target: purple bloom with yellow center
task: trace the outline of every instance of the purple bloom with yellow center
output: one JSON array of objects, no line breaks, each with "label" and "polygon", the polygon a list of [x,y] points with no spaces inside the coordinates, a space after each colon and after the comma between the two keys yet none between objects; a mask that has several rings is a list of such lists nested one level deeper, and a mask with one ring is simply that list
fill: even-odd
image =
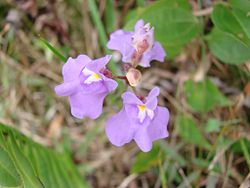
[{"label": "purple bloom with yellow center", "polygon": [[119,147],[134,140],[142,151],[147,152],[152,149],[152,142],[156,140],[168,137],[167,125],[169,120],[169,112],[167,108],[158,106],[157,105],[158,102],[157,97],[160,91],[158,87],[153,88],[148,95],[144,100],[140,100],[134,93],[130,92],[125,92],[122,96],[123,102],[123,106],[122,110],[118,113],[109,118],[106,125],[106,133],[108,138],[112,144]]},{"label": "purple bloom with yellow center", "polygon": [[72,115],[77,118],[83,118],[88,117],[94,119],[98,118],[102,112],[103,103],[104,99],[108,93],[115,90],[117,86],[117,82],[105,76],[102,72],[109,61],[110,61],[111,57],[110,55],[94,60],[91,60],[88,56],[84,55],[80,55],[74,59],[70,57],[64,65],[62,71],[64,83],[61,84],[55,87],[55,91],[57,95],[62,96],[68,96],[69,98],[71,110]]},{"label": "purple bloom with yellow center", "polygon": [[150,61],[155,60],[162,62],[164,61],[164,56],[165,58],[166,54],[163,48],[160,43],[154,40],[154,29],[153,27],[151,28],[149,23],[148,23],[144,25],[144,21],[142,20],[138,20],[134,27],[135,32],[127,32],[123,30],[118,30],[111,34],[107,46],[110,49],[119,51],[122,55],[122,61],[125,62],[129,62],[135,65],[135,66],[139,65],[143,67],[149,67],[150,65]]}]

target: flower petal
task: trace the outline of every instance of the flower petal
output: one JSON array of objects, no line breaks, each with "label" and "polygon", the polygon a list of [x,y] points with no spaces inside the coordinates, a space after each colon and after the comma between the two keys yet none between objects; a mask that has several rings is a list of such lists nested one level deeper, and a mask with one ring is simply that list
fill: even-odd
[{"label": "flower petal", "polygon": [[152,110],[156,110],[154,109],[156,108],[158,103],[157,96],[159,95],[160,91],[159,87],[154,87],[150,92],[148,95],[146,104],[146,107]]},{"label": "flower petal", "polygon": [[64,65],[62,71],[63,76],[64,80],[64,82],[69,82],[78,78],[82,70],[91,60],[88,56],[84,55],[79,55],[74,59],[70,57]]},{"label": "flower petal", "polygon": [[102,76],[102,77],[104,81],[104,83],[109,92],[112,92],[113,91],[117,88],[118,84],[115,80],[108,78],[104,76]]},{"label": "flower petal", "polygon": [[144,20],[141,19],[137,21],[134,27],[134,29],[135,31],[139,29],[144,26]]},{"label": "flower petal", "polygon": [[84,92],[79,92],[74,94],[69,97],[71,109],[71,112],[74,117],[81,119],[85,117],[88,117],[92,119],[96,119],[97,118],[101,115],[102,111],[103,103],[104,99],[107,94],[108,93],[103,93],[93,94],[95,93],[87,94],[82,93]]},{"label": "flower petal", "polygon": [[140,149],[144,152],[149,152],[152,148],[152,143],[151,139],[148,134],[147,127],[142,125],[142,127],[141,127],[137,130],[135,135],[134,138],[135,141]]},{"label": "flower petal", "polygon": [[143,102],[133,93],[128,91],[122,94],[123,103],[126,104],[132,104],[136,105],[135,104],[139,105],[143,105]]},{"label": "flower petal", "polygon": [[68,96],[73,94],[77,92],[81,89],[80,86],[80,84],[79,79],[76,79],[76,80],[69,82],[63,83],[55,87],[55,91],[57,95],[62,96]]},{"label": "flower petal", "polygon": [[113,55],[107,55],[101,58],[96,59],[92,61],[86,65],[86,69],[87,67],[88,69],[97,73],[98,72],[108,64],[112,56]]},{"label": "flower petal", "polygon": [[143,55],[139,63],[142,67],[149,67],[150,65],[150,61],[155,60],[162,62],[163,62],[166,55],[165,51],[159,42],[155,42],[152,49],[149,51],[143,54]]},{"label": "flower petal", "polygon": [[132,37],[133,33],[129,32],[125,32],[124,30],[118,30],[116,31],[110,35],[110,39],[107,44],[107,47],[112,50],[116,50],[120,52],[122,55],[122,61],[125,62],[129,62],[131,61],[134,50],[133,46],[132,45]]},{"label": "flower petal", "polygon": [[132,140],[134,132],[130,123],[129,119],[127,118],[127,114],[124,108],[120,111],[120,112],[114,115],[110,118],[108,120],[105,128],[106,134],[110,142],[114,145],[119,147],[124,145],[124,144],[128,143]]},{"label": "flower petal", "polygon": [[164,107],[157,107],[153,121],[151,123],[147,128],[148,134],[150,138],[150,140],[154,141],[160,139],[168,137],[167,125],[169,121],[169,111]]}]

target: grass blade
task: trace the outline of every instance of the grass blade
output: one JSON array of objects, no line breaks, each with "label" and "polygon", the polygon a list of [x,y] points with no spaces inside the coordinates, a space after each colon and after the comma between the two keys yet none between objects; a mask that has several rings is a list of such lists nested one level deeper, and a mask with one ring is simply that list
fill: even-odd
[{"label": "grass blade", "polygon": [[68,61],[66,60],[68,59],[64,56],[56,49],[48,42],[44,39],[39,37],[39,39],[47,48],[48,46],[48,50],[49,48],[54,54],[55,55],[61,60],[64,62]]}]

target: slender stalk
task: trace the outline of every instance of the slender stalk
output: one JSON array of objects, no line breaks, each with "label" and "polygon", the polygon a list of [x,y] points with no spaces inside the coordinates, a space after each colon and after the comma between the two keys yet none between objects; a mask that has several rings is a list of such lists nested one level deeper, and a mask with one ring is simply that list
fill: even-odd
[{"label": "slender stalk", "polygon": [[248,165],[249,171],[250,169],[250,156],[246,145],[244,139],[240,139],[240,142],[241,148],[243,152],[245,158]]},{"label": "slender stalk", "polygon": [[160,158],[159,156],[158,165],[159,163],[160,176],[162,188],[167,188],[167,180],[166,179],[164,170],[161,159]]}]

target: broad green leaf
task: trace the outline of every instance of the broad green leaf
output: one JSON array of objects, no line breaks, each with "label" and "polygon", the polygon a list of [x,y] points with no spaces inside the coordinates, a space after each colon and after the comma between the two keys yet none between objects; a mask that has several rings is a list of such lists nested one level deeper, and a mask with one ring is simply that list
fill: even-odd
[{"label": "broad green leaf", "polygon": [[[149,22],[155,29],[155,36],[156,40],[160,42],[165,48],[167,52],[171,50],[170,55],[176,55],[171,51],[176,51],[179,52],[182,46],[187,43],[198,34],[200,30],[200,26],[198,21],[192,14],[187,1],[182,0],[178,1],[170,0],[162,0],[156,2],[149,6],[137,12],[137,16],[133,19],[128,22],[125,29],[132,29],[137,20],[142,19],[146,22]],[[172,50],[173,46],[174,50]]]},{"label": "broad green leaf", "polygon": [[232,34],[225,32],[219,30],[215,28],[211,33],[207,39],[208,41],[209,47],[212,53],[219,59],[225,63],[234,64],[240,64],[250,60],[250,47],[237,38]]},{"label": "broad green leaf", "polygon": [[209,79],[205,79],[204,81],[196,82],[189,80],[184,83],[184,90],[186,95],[187,101],[191,108],[198,112],[207,112],[211,110],[215,107],[218,106],[225,106],[230,104],[229,100],[224,96],[221,93],[218,89]]},{"label": "broad green leaf", "polygon": [[183,115],[182,116],[178,116],[176,121],[177,127],[178,132],[182,139],[187,142],[187,143],[196,145],[202,148],[210,149],[211,147],[211,146],[207,140],[204,137],[198,128],[195,122],[191,116]]},{"label": "broad green leaf", "polygon": [[0,147],[0,187],[17,187],[21,185],[21,179],[15,168],[13,161],[11,160],[9,155],[4,149]]},{"label": "broad green leaf", "polygon": [[144,172],[148,170],[154,166],[157,166],[159,160],[160,154],[160,148],[156,145],[154,145],[151,151],[147,153],[140,152],[136,157],[136,160],[132,167],[132,172],[135,173],[139,173]]},{"label": "broad green leaf", "polygon": [[205,131],[209,133],[214,132],[219,132],[220,130],[221,122],[219,120],[212,118],[210,118],[207,123],[205,129]]},{"label": "broad green leaf", "polygon": [[42,188],[46,187],[75,188],[89,187],[84,180],[78,173],[69,156],[61,153],[57,153],[38,144],[32,141],[19,133],[15,130],[8,127],[0,123],[0,187],[21,187]]},{"label": "broad green leaf", "polygon": [[184,45],[173,45],[165,44],[164,42],[163,46],[165,50],[166,48],[167,53],[167,57],[170,58],[177,56],[182,50],[183,46]]},{"label": "broad green leaf", "polygon": [[250,40],[250,1],[248,0],[230,0],[230,3],[233,9],[233,13],[241,25],[243,29]]},{"label": "broad green leaf", "polygon": [[212,15],[212,20],[216,27],[225,32],[228,32],[232,34],[243,42],[247,43],[245,44],[250,44],[249,40],[246,35],[243,29],[238,21],[234,15],[229,7],[222,4],[217,4],[214,8]]}]

